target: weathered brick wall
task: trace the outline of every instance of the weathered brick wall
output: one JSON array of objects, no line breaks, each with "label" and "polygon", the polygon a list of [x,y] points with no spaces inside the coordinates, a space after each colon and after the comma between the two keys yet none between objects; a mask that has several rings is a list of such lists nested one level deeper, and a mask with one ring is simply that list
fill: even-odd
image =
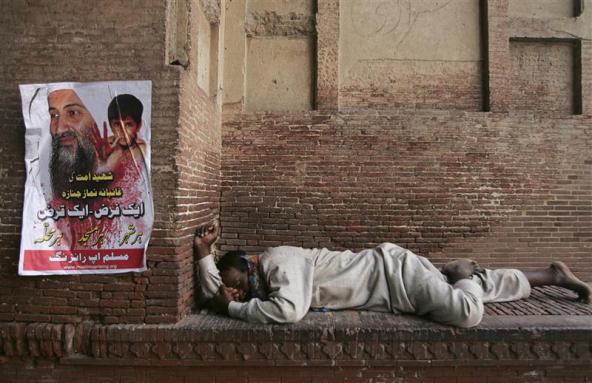
[{"label": "weathered brick wall", "polygon": [[[203,89],[198,86],[198,67],[209,64],[198,61],[198,49],[204,49],[197,44],[198,22],[207,22],[206,18],[196,15],[203,10],[197,5],[202,2],[195,0],[190,2],[190,34],[189,67],[181,74],[180,91],[179,143],[179,151],[176,157],[177,170],[179,174],[179,183],[175,195],[178,212],[174,231],[169,234],[177,238],[176,267],[171,273],[171,277],[179,276],[179,304],[183,314],[187,314],[193,304],[194,275],[192,243],[195,227],[214,220],[218,214],[220,185],[220,122],[215,94],[208,96]],[[166,293],[162,292],[164,299]]]},{"label": "weathered brick wall", "polygon": [[[424,358],[387,366],[371,361],[363,367],[332,359],[314,359],[316,348],[335,357],[346,351],[342,346],[309,342],[304,360],[281,360],[264,368],[255,366],[256,359],[273,352],[290,358],[299,348],[256,345],[262,338],[287,336],[289,329],[252,337],[236,346],[223,340],[222,331],[207,332],[207,342],[188,343],[186,332],[175,325],[165,334],[163,326],[116,326],[116,335],[133,341],[129,344],[106,338],[108,330],[92,326],[116,323],[175,323],[192,309],[194,283],[191,240],[195,226],[213,219],[220,209],[222,228],[221,250],[240,248],[255,252],[277,244],[359,249],[390,240],[439,262],[467,255],[488,266],[540,267],[555,259],[564,259],[583,279],[592,280],[592,175],[591,170],[592,46],[585,23],[590,19],[560,20],[560,29],[542,20],[508,17],[508,0],[480,1],[482,15],[471,12],[472,38],[483,31],[478,55],[448,71],[415,58],[418,65],[400,64],[404,70],[375,79],[373,70],[362,71],[381,86],[384,78],[400,83],[384,90],[370,87],[344,87],[340,80],[344,1],[319,0],[317,18],[317,108],[334,112],[226,115],[221,128],[216,101],[200,88],[198,40],[201,7],[217,6],[217,0],[176,0],[82,1],[4,0],[0,16],[3,51],[0,57],[0,127],[3,139],[0,145],[0,304],[1,337],[0,374],[6,381],[30,382],[67,381],[231,381],[244,382],[369,381],[412,380],[420,382],[451,381],[589,381],[590,368],[582,364],[571,366],[568,355],[590,356],[585,337],[574,346],[532,345],[533,354],[561,359],[559,365],[545,362],[504,368],[469,365],[428,367],[438,355],[422,344],[413,345]],[[17,85],[21,83],[64,81],[141,80],[153,80],[152,139],[152,175],[156,213],[146,272],[116,276],[16,277],[24,179],[24,131]],[[574,56],[574,67],[581,66],[582,116],[565,116],[570,104],[553,104],[553,98],[578,88],[565,82],[571,64],[563,60],[550,77],[536,64],[517,70],[511,59],[532,53],[532,49],[513,56],[509,38],[529,40],[581,40],[581,57]],[[224,73],[233,73],[223,79],[228,110],[240,110],[244,103],[244,52],[235,56],[225,55]],[[231,17],[223,48],[244,50],[245,16],[243,0],[223,3],[222,12]],[[496,112],[531,110],[534,114],[497,114],[432,110],[428,108],[476,111],[489,108]],[[532,72],[550,85],[540,93],[534,83],[516,82]],[[166,61],[180,52],[186,68],[167,66]],[[519,344],[513,349],[501,347],[501,351],[520,360],[524,348]],[[188,7],[187,19],[176,19],[171,6]],[[478,357],[478,349],[464,344],[455,351]],[[387,347],[377,344],[364,352],[381,354]],[[355,111],[335,112],[339,103]],[[178,39],[172,54],[166,40]],[[535,115],[549,109],[560,114]],[[181,20],[191,21],[186,31]]]},{"label": "weathered brick wall", "polygon": [[[108,323],[148,322],[152,323],[175,322],[186,312],[190,293],[190,264],[187,260],[190,250],[186,232],[177,230],[196,221],[195,213],[205,205],[188,208],[183,198],[188,182],[203,185],[215,185],[216,156],[209,154],[209,170],[186,170],[191,158],[187,149],[212,127],[213,121],[206,117],[211,110],[204,99],[198,107],[203,106],[200,118],[179,117],[180,101],[180,85],[192,80],[185,75],[180,79],[182,68],[165,65],[167,3],[159,0],[118,2],[105,0],[92,2],[36,1],[4,2],[0,16],[0,35],[4,43],[0,68],[0,127],[3,139],[0,145],[0,173],[2,177],[0,188],[0,321],[78,322],[87,319]],[[22,121],[18,85],[23,83],[98,80],[153,80],[152,135],[152,180],[154,192],[155,222],[148,258],[149,272],[107,276],[17,277],[17,268],[24,181],[24,126]],[[211,201],[211,191],[197,198]],[[190,100],[200,100],[199,95],[193,92]],[[178,124],[182,125],[181,131],[177,131]],[[195,128],[196,133],[187,133]]]},{"label": "weathered brick wall", "polygon": [[551,113],[567,115],[580,112],[580,94],[576,94],[574,86],[580,80],[579,71],[575,65],[579,52],[574,42],[528,41],[510,41],[510,53],[512,60],[512,86],[510,110],[528,110],[541,113]]},{"label": "weathered brick wall", "polygon": [[[367,72],[387,72],[392,73],[409,72],[401,79],[391,81],[397,83],[396,89],[385,89],[379,86],[358,87],[350,86],[339,89],[340,105],[344,108],[406,108],[478,111],[483,109],[480,63],[476,62],[463,65],[453,73],[447,73],[440,68],[438,63],[422,64],[424,73],[414,73],[414,65],[410,64],[392,65],[376,65],[372,68],[367,68]],[[378,84],[383,83],[384,79],[372,79]],[[427,71],[433,73],[428,75]]]},{"label": "weathered brick wall", "polygon": [[552,259],[561,259],[574,266],[581,277],[592,281],[592,259],[589,255],[592,224],[592,182],[589,132],[590,118],[545,119],[529,115],[512,116],[481,113],[400,111],[396,112],[359,112],[332,114],[318,112],[291,115],[245,114],[227,118],[223,125],[221,219],[223,230],[221,248],[259,251],[265,247],[286,244],[302,246],[359,249],[387,241],[398,243],[438,262],[467,254],[488,266],[512,266],[530,268],[546,265]]},{"label": "weathered brick wall", "polygon": [[508,15],[508,0],[488,0],[481,3],[486,5],[482,7],[483,11],[486,15],[487,25],[483,43],[487,45],[485,65],[486,69],[484,75],[486,79],[484,83],[486,101],[484,110],[497,112],[502,111],[508,111],[511,98],[511,57],[509,53],[509,48],[510,40],[508,26],[509,22]]},{"label": "weathered brick wall", "polygon": [[63,366],[57,369],[51,364],[24,369],[19,365],[4,365],[0,370],[8,383],[85,382],[115,383],[120,382],[155,383],[178,382],[196,382],[219,383],[223,382],[244,383],[301,383],[324,382],[332,383],[369,382],[455,383],[485,381],[492,383],[544,382],[549,383],[585,383],[589,382],[590,369],[585,367],[547,366],[508,366],[503,368],[491,366],[479,367],[472,366],[442,367],[437,366],[413,367],[404,364],[393,366],[377,366],[370,368],[360,368],[344,366],[334,367],[312,367],[300,368],[292,366],[274,367],[195,367],[179,366],[164,368],[160,367],[98,366]]}]

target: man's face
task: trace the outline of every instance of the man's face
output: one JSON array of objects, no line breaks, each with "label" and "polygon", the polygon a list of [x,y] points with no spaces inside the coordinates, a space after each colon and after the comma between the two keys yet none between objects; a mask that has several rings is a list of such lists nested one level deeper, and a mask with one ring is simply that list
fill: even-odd
[{"label": "man's face", "polygon": [[80,137],[89,137],[94,121],[91,115],[78,96],[73,90],[66,89],[52,92],[48,95],[49,112],[51,120],[50,125],[50,131],[53,137],[57,137],[59,141],[60,146],[74,150],[79,141]]},{"label": "man's face", "polygon": [[110,121],[110,125],[113,132],[117,139],[119,145],[126,147],[134,145],[136,141],[138,132],[141,127],[141,124],[137,123],[132,117],[128,116],[122,119],[114,119]]},{"label": "man's face", "polygon": [[95,122],[91,115],[75,92],[71,90],[59,90],[50,93],[48,99],[50,119],[50,130],[52,138],[52,153],[50,163],[50,171],[54,195],[59,194],[70,187],[67,180],[74,174],[83,174],[94,170],[96,163],[96,150],[91,138],[91,131]]},{"label": "man's face", "polygon": [[221,273],[221,278],[224,285],[231,288],[237,290],[238,294],[237,301],[244,301],[248,294],[249,289],[248,280],[248,276],[246,272],[241,272],[232,267],[227,270]]}]

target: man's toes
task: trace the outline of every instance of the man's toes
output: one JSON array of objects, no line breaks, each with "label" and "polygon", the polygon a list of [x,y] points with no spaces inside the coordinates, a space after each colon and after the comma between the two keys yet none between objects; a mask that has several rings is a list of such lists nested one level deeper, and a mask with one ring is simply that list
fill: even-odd
[{"label": "man's toes", "polygon": [[578,301],[586,303],[591,303],[592,291],[592,287],[588,284],[582,281],[573,274],[567,265],[560,261],[556,261],[551,264],[551,268],[554,272],[557,279],[557,283],[559,286],[567,288],[577,293],[578,295]]}]

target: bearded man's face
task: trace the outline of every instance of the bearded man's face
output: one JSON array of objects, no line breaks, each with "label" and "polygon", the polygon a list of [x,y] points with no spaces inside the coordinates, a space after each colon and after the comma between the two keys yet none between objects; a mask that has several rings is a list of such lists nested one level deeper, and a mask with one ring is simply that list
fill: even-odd
[{"label": "bearded man's face", "polygon": [[69,180],[73,174],[83,174],[91,172],[95,169],[97,158],[95,147],[91,140],[91,131],[95,122],[91,115],[78,96],[73,90],[66,89],[52,92],[48,95],[49,112],[51,120],[50,127],[52,138],[52,153],[50,163],[51,182],[54,196],[59,196],[64,191],[72,187]]}]

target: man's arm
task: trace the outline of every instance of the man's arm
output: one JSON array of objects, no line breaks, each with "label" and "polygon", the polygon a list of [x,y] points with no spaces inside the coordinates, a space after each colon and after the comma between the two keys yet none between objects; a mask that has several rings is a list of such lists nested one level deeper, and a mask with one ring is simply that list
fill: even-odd
[{"label": "man's arm", "polygon": [[252,322],[265,323],[293,323],[299,321],[308,312],[312,298],[312,292],[314,267],[310,260],[298,257],[291,257],[275,257],[273,263],[265,272],[269,291],[267,301],[256,298],[244,303],[234,301],[230,301],[227,306],[228,314],[232,317]]},{"label": "man's arm", "polygon": [[198,266],[202,296],[207,299],[213,298],[219,290],[222,284],[218,269],[211,254],[211,247],[217,239],[219,234],[219,226],[215,222],[214,224],[201,226],[196,231],[194,242],[194,253]]}]

